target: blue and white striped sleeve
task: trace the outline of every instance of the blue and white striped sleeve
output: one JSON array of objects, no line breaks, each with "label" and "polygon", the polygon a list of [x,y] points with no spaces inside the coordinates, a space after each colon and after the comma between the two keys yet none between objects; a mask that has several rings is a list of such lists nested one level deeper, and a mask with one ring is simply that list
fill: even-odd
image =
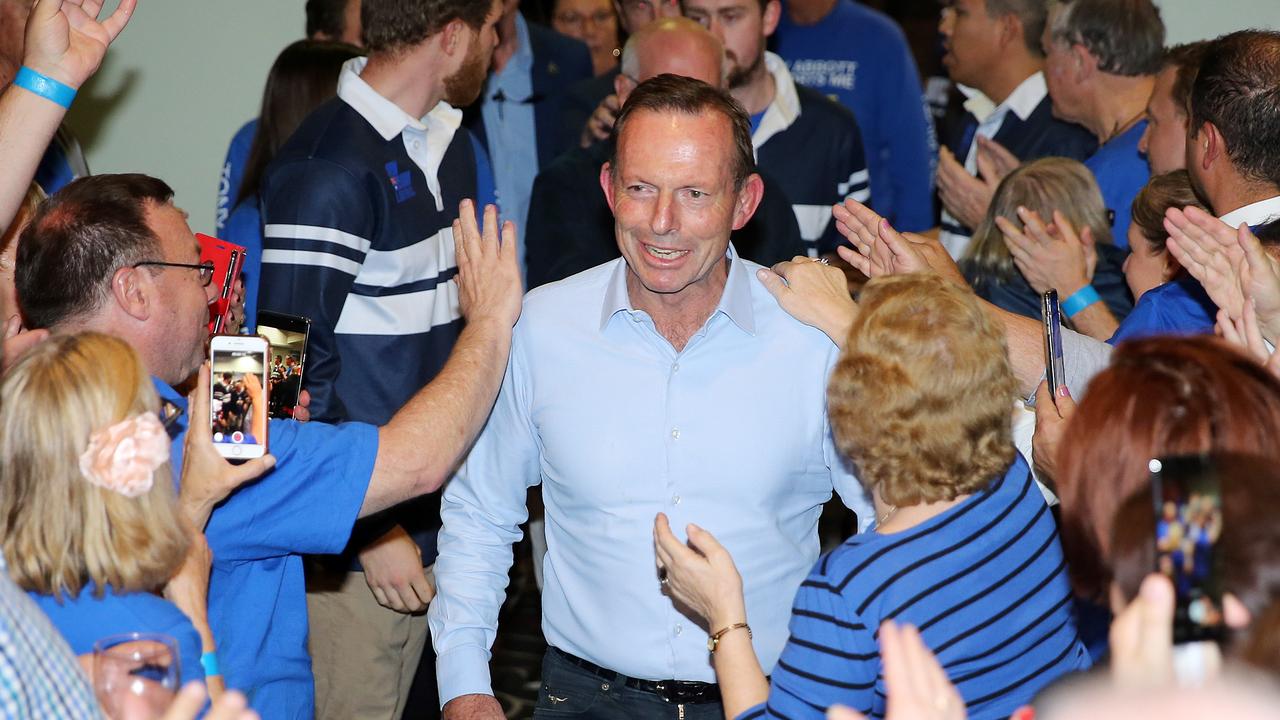
[{"label": "blue and white striped sleeve", "polygon": [[270,167],[262,189],[263,248],[259,306],[269,310],[311,318],[305,385],[312,397],[311,417],[331,421],[346,420],[346,412],[332,388],[341,370],[335,335],[346,299],[369,251],[375,228],[375,212],[364,184],[343,167],[324,161],[308,159]]}]

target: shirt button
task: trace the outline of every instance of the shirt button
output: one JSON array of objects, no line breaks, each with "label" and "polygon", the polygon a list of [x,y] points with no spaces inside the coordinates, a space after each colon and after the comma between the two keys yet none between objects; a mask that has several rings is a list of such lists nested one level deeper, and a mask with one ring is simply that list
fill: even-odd
[{"label": "shirt button", "polygon": [[672,501],[671,501],[673,505],[678,505],[681,501],[681,497],[678,495],[674,496],[673,495]]},{"label": "shirt button", "polygon": [[412,145],[414,149],[420,149],[421,145],[421,143],[420,142],[415,140],[416,141],[413,141]]},{"label": "shirt button", "polygon": [[680,437],[680,432],[679,428],[673,428],[671,432],[671,438],[678,440]]},{"label": "shirt button", "polygon": [[681,624],[677,624],[674,628],[674,634],[677,636],[681,635],[683,629]]},{"label": "shirt button", "polygon": [[681,369],[679,363],[675,363],[677,364],[674,364],[672,370],[673,372],[677,372]]}]

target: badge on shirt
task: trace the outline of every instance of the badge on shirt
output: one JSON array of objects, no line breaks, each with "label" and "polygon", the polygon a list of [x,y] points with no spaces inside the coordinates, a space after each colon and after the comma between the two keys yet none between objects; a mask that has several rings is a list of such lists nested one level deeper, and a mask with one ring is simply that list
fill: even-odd
[{"label": "badge on shirt", "polygon": [[397,162],[391,160],[385,166],[389,181],[395,192],[396,199],[397,203],[402,203],[414,197],[415,192],[412,186],[411,175],[410,171],[399,172]]}]

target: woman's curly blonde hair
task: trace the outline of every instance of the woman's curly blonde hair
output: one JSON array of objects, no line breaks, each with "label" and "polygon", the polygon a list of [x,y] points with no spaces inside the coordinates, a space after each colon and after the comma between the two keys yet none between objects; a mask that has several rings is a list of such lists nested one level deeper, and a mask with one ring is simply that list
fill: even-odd
[{"label": "woman's curly blonde hair", "polygon": [[859,312],[828,387],[829,413],[837,448],[856,465],[862,485],[891,505],[904,506],[948,500],[983,489],[1014,460],[1010,414],[1016,390],[1002,329],[987,315],[971,292],[934,275],[906,275],[873,279],[862,290]]}]

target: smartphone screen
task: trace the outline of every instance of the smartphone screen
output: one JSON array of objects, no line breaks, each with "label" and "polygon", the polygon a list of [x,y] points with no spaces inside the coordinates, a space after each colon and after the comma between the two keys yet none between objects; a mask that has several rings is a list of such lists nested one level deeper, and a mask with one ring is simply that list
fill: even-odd
[{"label": "smartphone screen", "polygon": [[266,370],[268,345],[266,339],[255,336],[221,335],[213,337],[210,344],[211,366],[210,391],[211,430],[215,447],[225,458],[250,458],[262,456],[266,448],[268,393]]},{"label": "smartphone screen", "polygon": [[1044,331],[1046,373],[1051,392],[1055,398],[1060,395],[1060,389],[1065,383],[1065,377],[1061,331],[1061,316],[1057,291],[1051,288],[1042,297],[1042,316]]},{"label": "smartphone screen", "polygon": [[1156,570],[1168,576],[1175,587],[1177,600],[1173,632],[1175,644],[1220,639],[1224,629],[1221,560],[1215,546],[1222,532],[1223,518],[1217,471],[1210,456],[1183,456],[1152,460],[1150,468],[1155,518]]},{"label": "smartphone screen", "polygon": [[258,332],[270,342],[268,373],[268,382],[270,393],[269,413],[271,418],[284,419],[292,418],[301,391],[310,325],[310,319],[303,317],[267,311],[259,311],[256,318]]}]

